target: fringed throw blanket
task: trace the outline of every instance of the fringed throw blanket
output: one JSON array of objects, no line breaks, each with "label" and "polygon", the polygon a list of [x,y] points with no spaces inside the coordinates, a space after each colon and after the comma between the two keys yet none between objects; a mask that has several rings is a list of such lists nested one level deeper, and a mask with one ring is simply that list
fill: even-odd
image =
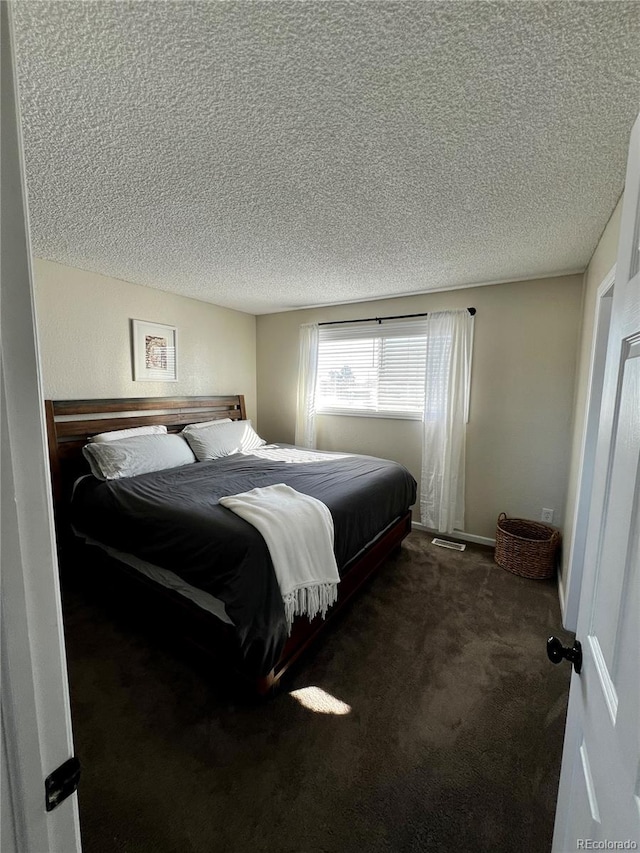
[{"label": "fringed throw blanket", "polygon": [[286,617],[290,628],[295,615],[306,615],[310,620],[320,613],[324,619],[329,607],[336,601],[339,576],[333,548],[334,538],[334,527],[331,513],[325,504],[284,484],[277,484],[218,499],[219,503],[253,525],[262,534],[270,553],[284,603]]}]

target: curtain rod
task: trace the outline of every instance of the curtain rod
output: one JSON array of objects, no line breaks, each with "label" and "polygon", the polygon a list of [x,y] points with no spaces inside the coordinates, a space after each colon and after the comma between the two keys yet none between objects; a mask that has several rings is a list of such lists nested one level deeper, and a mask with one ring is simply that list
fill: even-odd
[{"label": "curtain rod", "polygon": [[[419,313],[403,315],[387,316],[379,318],[377,317],[364,318],[353,320],[329,321],[318,323],[318,326],[335,325],[351,323],[368,322],[374,322],[381,323],[386,320],[406,319],[408,318],[429,316],[427,311],[423,313]],[[476,307],[469,307],[467,310],[472,317],[476,314]]]}]

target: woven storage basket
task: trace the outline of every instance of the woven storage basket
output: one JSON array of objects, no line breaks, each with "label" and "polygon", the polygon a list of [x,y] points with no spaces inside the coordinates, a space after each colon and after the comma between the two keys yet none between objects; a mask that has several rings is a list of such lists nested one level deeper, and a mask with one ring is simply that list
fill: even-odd
[{"label": "woven storage basket", "polygon": [[503,568],[519,576],[536,579],[550,578],[554,575],[556,567],[556,555],[560,540],[560,533],[548,525],[523,519],[507,518],[506,513],[501,513],[498,519],[496,534],[495,562]]}]

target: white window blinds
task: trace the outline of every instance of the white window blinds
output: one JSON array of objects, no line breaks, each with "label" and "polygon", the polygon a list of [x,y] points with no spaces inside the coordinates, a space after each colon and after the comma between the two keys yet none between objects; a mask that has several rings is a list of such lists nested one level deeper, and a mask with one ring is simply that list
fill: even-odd
[{"label": "white window blinds", "polygon": [[[316,410],[320,412],[344,412],[389,415],[404,417],[421,417],[424,410],[424,396],[427,346],[425,320],[419,319],[385,321],[380,324],[370,322],[361,324],[329,325],[320,328],[316,393]],[[437,362],[430,344],[430,362],[437,370]]]}]

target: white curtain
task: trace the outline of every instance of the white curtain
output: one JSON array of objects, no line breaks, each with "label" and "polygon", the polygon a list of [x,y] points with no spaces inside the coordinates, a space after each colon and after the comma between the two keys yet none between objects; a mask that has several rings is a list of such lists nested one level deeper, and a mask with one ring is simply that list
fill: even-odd
[{"label": "white curtain", "polygon": [[430,313],[427,317],[427,350],[425,384],[425,407],[423,419],[423,443],[420,504],[422,524],[445,534],[464,527],[465,451],[466,423],[468,418],[471,363],[474,319],[467,310]]},{"label": "white curtain", "polygon": [[315,401],[318,352],[319,329],[317,324],[307,324],[300,327],[299,359],[297,401],[295,439],[295,445],[302,447],[316,448]]}]

